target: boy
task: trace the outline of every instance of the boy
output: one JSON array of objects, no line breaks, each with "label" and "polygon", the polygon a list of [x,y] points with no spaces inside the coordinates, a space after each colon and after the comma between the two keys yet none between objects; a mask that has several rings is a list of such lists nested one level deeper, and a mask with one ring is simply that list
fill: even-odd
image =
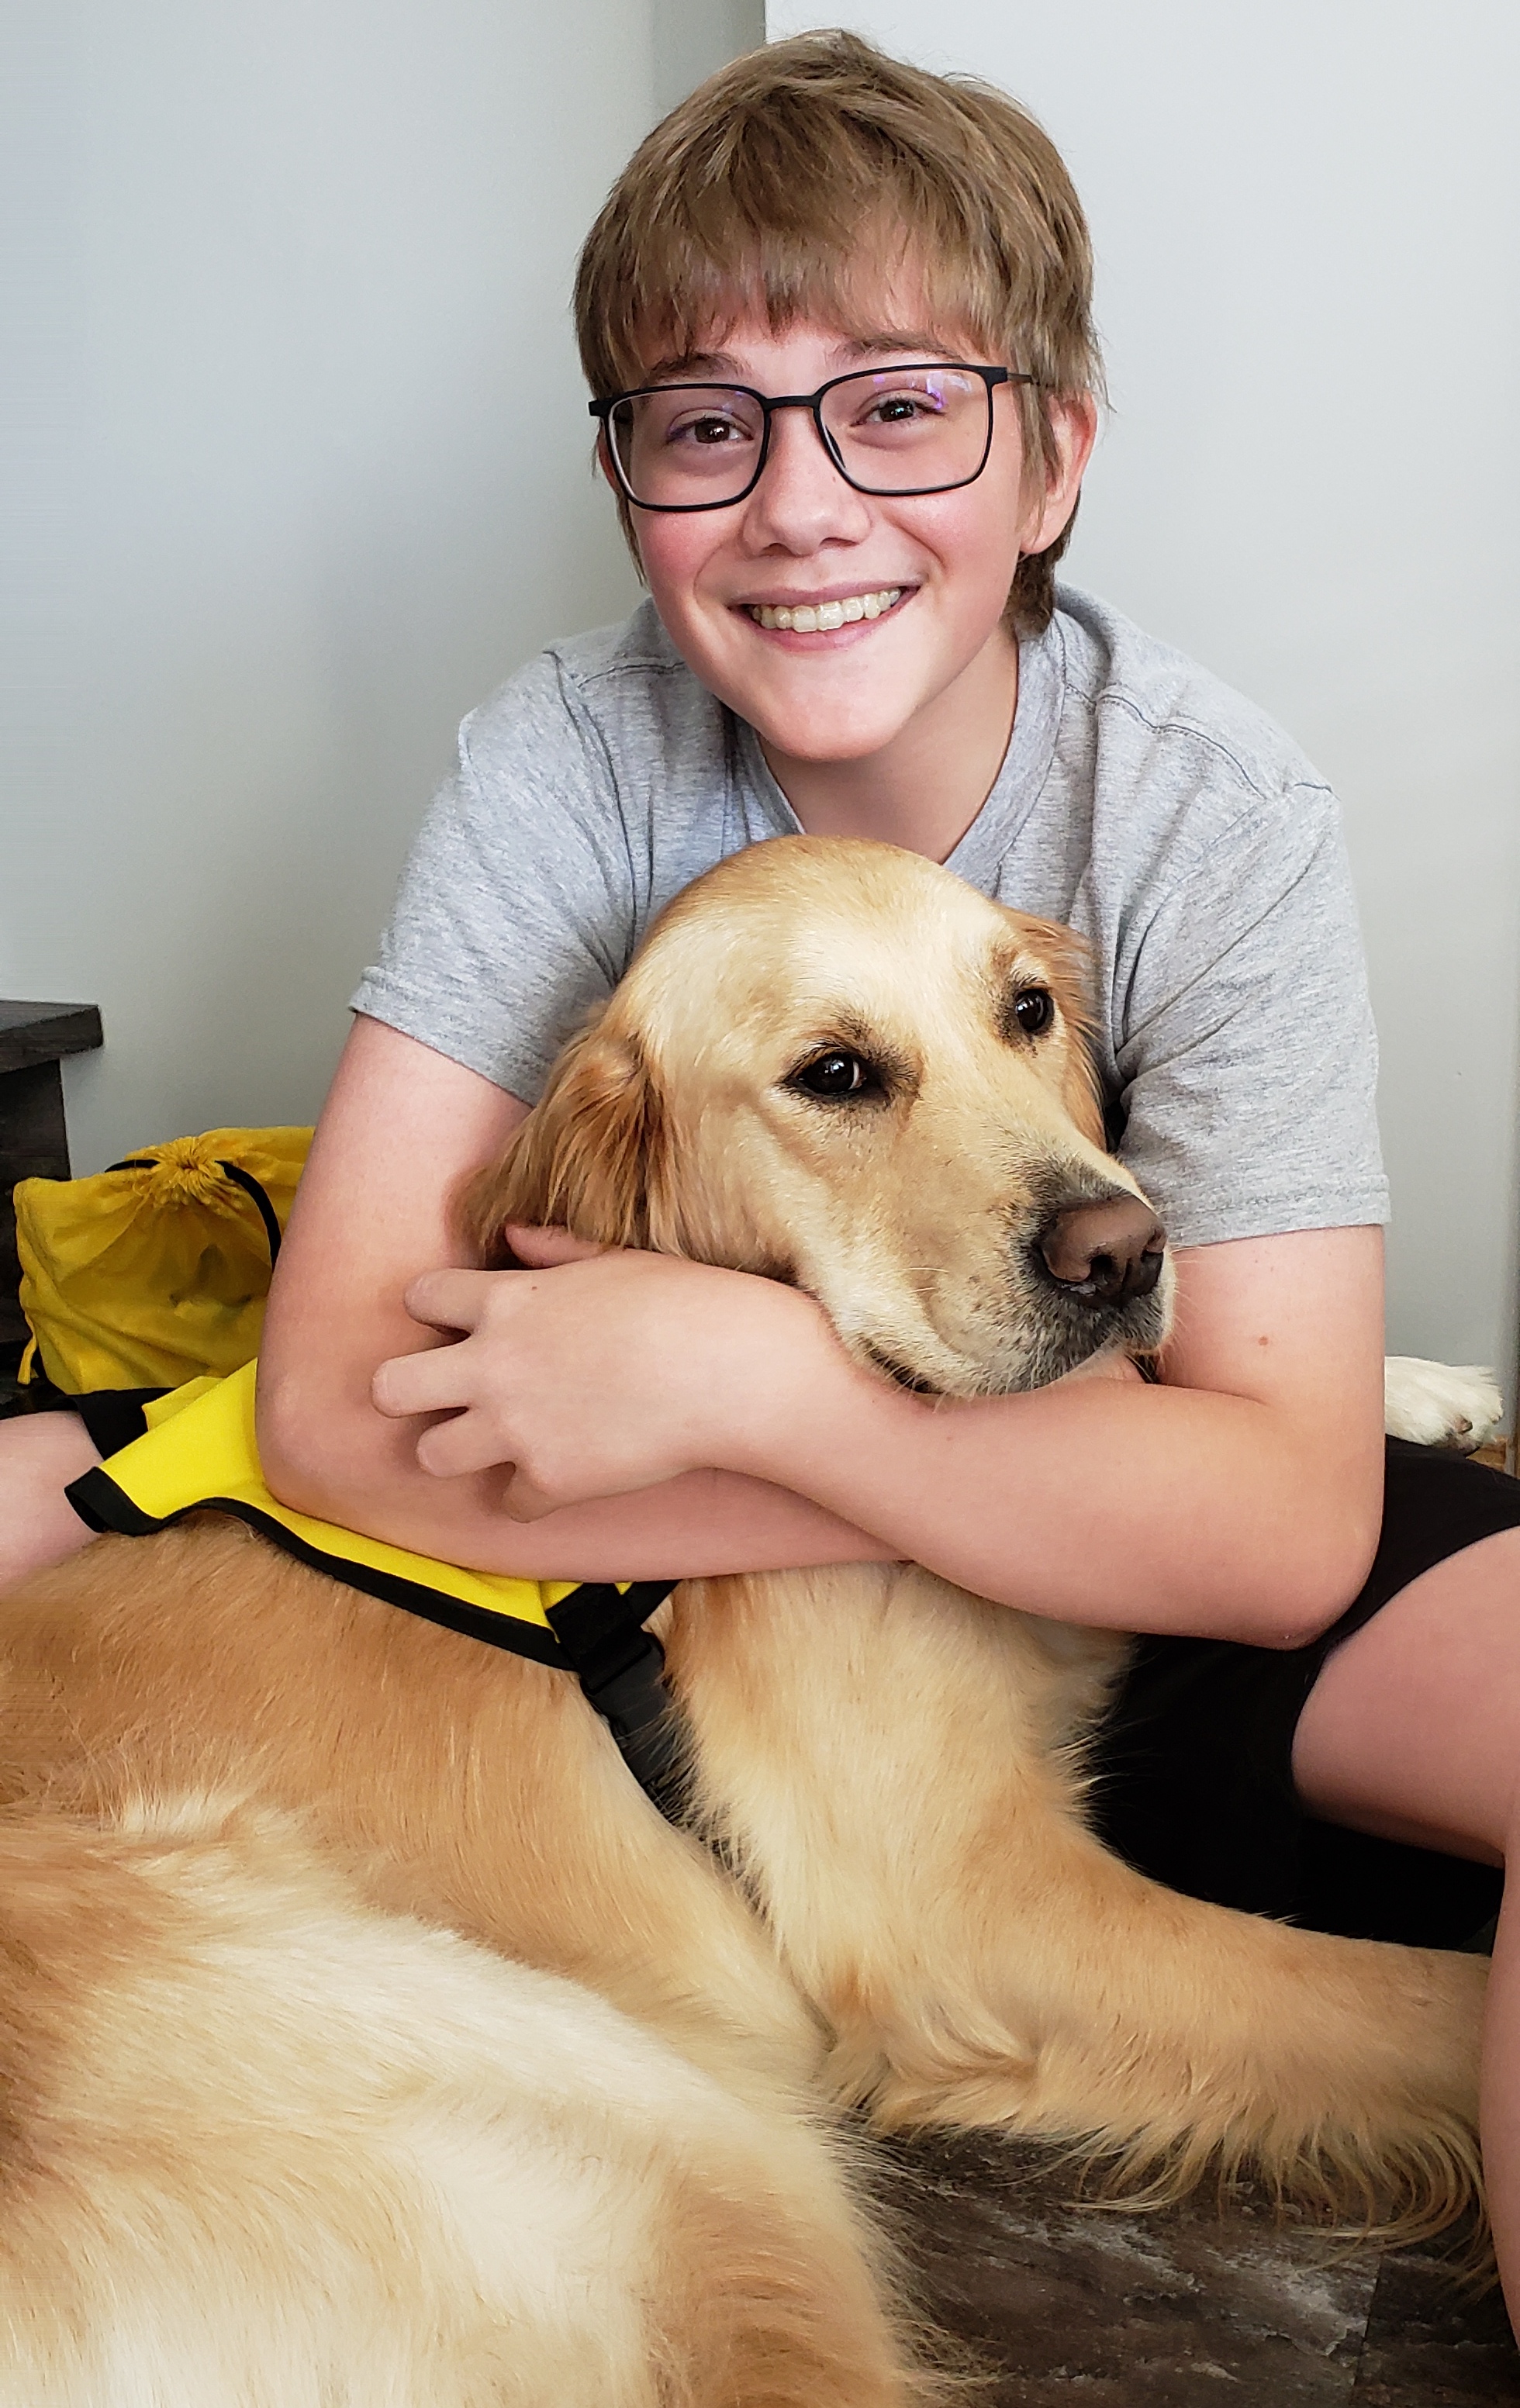
[{"label": "boy", "polygon": [[[1506,1851],[1520,1747],[1520,1486],[1398,1452],[1379,1545],[1382,1180],[1372,1118],[1373,1051],[1333,798],[1283,737],[1236,697],[1091,600],[1053,588],[1097,423],[1088,241],[1064,167],[1038,128],[1000,95],[898,66],[845,35],[784,43],[727,68],[656,129],[620,181],[582,256],[577,310],[601,455],[652,598],[624,628],[554,647],[465,724],[458,774],[424,826],[321,1126],[268,1315],[260,1425],[267,1475],[287,1501],[438,1555],[534,1576],[631,1577],[903,1555],[1025,1610],[1152,1633],[1119,1713],[1109,1812],[1114,1842],[1178,1884],[1257,1908],[1295,1906],[1299,1811],[1498,1863]],[[723,853],[796,827],[905,844],[1019,907],[1077,924],[1096,947],[1103,1072],[1125,1155],[1172,1232],[1178,1326],[1157,1386],[1119,1367],[1039,1393],[940,1410],[857,1372],[804,1295],[746,1276],[520,1231],[524,1276],[469,1269],[449,1223],[454,1185],[522,1120],[567,1027],[614,981],[659,905]],[[1519,1939],[1508,1919],[1498,1937],[1484,2128],[1502,2263],[1520,2298]],[[78,1424],[64,1422],[50,1477],[91,1459]]]}]

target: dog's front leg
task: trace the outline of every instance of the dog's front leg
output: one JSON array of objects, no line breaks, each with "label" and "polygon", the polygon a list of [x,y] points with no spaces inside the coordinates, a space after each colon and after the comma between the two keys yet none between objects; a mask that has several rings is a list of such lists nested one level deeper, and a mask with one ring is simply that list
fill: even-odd
[{"label": "dog's front leg", "polygon": [[853,1567],[848,1572],[710,1584],[701,1621],[673,1634],[672,1665],[695,1722],[709,1809],[762,1904],[786,1964],[833,2029],[830,2071],[837,2092],[889,2125],[994,2126],[1076,2144],[1151,2186],[1182,2189],[1214,2157],[1359,2214],[1371,2201],[1412,2227],[1446,2222],[1476,2184],[1476,2076],[1484,1969],[1479,1960],[1308,1933],[1171,1894],[1115,1858],[1083,1827],[1079,1771],[1058,1744],[1074,1688],[1092,1677],[1025,1618],[951,1591],[922,1572]]}]

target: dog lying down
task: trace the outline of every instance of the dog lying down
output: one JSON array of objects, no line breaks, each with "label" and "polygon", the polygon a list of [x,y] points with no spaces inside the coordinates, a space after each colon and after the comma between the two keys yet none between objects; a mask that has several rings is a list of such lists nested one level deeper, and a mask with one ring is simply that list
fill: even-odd
[{"label": "dog lying down", "polygon": [[[0,2403],[10,2408],[846,2408],[919,2398],[922,2383],[839,2108],[888,2128],[977,2126],[1046,2138],[1107,2164],[1128,2192],[1177,2193],[1212,2165],[1246,2169],[1335,2213],[1431,2230],[1473,2196],[1481,1960],[1304,1932],[1167,1893],[1109,1855],[1085,1828],[1079,1758],[1126,1643],[987,1604],[909,1566],[687,1582],[660,1613],[670,1685],[691,1742],[693,1831],[655,1812],[573,1681],[347,1589],[210,1515],[155,1538],[108,1539],[7,1599],[0,1662]],[[485,1250],[508,1217],[796,1277],[861,1360],[953,1397],[1049,1382],[1101,1348],[1154,1349],[1171,1280],[1144,1199],[1098,1143],[1074,939],[1001,909],[917,857],[878,846],[788,839],[730,858],[674,904],[471,1206]]]}]

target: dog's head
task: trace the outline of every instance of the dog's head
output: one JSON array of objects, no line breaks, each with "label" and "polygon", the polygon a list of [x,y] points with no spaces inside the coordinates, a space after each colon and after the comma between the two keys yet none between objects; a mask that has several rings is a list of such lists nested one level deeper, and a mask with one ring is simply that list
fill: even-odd
[{"label": "dog's head", "polygon": [[1070,931],[1007,910],[918,855],[876,843],[800,838],[771,840],[726,859],[667,909],[603,1011],[562,1054],[540,1101],[502,1162],[473,1182],[466,1211],[484,1261],[506,1262],[503,1222],[556,1223],[595,1242],[640,1246],[791,1281],[817,1297],[851,1353],[906,1384],[957,1397],[1042,1385],[1105,1347],[1152,1352],[1165,1336],[1170,1281],[1163,1234],[1131,1179],[1101,1148],[1101,1121],[1086,1042],[1084,949]]}]

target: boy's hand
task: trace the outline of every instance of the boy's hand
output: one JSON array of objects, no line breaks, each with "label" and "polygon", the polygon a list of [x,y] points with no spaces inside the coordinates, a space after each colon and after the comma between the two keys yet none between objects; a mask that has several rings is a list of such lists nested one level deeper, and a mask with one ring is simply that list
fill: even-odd
[{"label": "boy's hand", "polygon": [[816,1380],[821,1357],[845,1361],[818,1306],[795,1291],[760,1278],[641,1252],[596,1249],[560,1230],[511,1227],[508,1239],[525,1269],[503,1273],[445,1268],[413,1281],[404,1298],[412,1317],[441,1331],[466,1333],[453,1344],[392,1359],[379,1367],[371,1387],[375,1407],[391,1418],[444,1413],[417,1441],[421,1468],[441,1478],[513,1466],[502,1500],[514,1519],[530,1520],[563,1507],[652,1485],[694,1469],[732,1468],[745,1427],[781,1409],[799,1381]]}]

